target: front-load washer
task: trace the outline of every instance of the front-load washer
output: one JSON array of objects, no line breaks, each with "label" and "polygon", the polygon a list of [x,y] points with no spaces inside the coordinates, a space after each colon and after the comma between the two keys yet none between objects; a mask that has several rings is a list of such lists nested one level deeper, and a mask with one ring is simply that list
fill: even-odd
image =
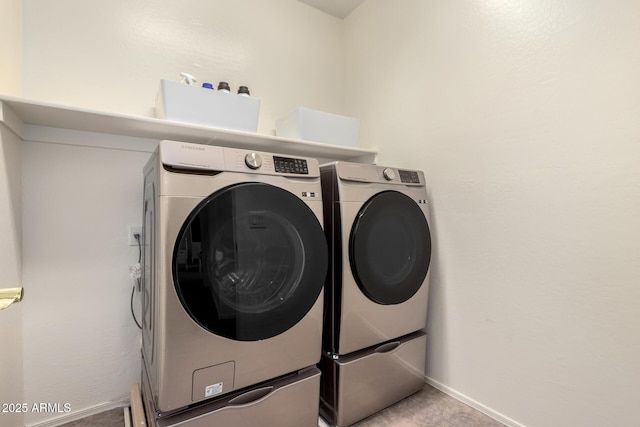
[{"label": "front-load washer", "polygon": [[426,187],[423,172],[366,164],[335,162],[321,166],[321,172],[325,210],[325,229],[328,236],[330,255],[330,271],[325,289],[326,297],[326,311],[324,331],[324,352],[343,355],[418,331],[426,327],[431,239]]},{"label": "front-load washer", "polygon": [[142,350],[149,382],[149,390],[158,416],[314,365],[319,361],[321,352],[323,286],[327,268],[327,247],[322,225],[322,206],[318,160],[254,151],[162,140],[144,169],[143,278],[142,294],[143,317]]}]

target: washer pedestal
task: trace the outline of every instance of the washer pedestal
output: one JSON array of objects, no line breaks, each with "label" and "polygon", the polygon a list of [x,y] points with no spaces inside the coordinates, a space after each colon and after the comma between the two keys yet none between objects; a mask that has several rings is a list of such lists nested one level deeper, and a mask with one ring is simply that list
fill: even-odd
[{"label": "washer pedestal", "polygon": [[426,353],[426,333],[419,331],[388,342],[343,356],[324,354],[321,361],[323,374],[321,388],[320,414],[329,422],[337,427],[345,427],[371,415],[422,389],[424,385],[424,380]]},{"label": "washer pedestal", "polygon": [[256,386],[210,400],[171,414],[158,415],[153,403],[146,371],[143,366],[142,391],[147,423],[151,427],[170,427],[174,426],[189,427],[229,426],[238,427],[318,427],[318,410],[320,379],[320,372],[315,366]]}]

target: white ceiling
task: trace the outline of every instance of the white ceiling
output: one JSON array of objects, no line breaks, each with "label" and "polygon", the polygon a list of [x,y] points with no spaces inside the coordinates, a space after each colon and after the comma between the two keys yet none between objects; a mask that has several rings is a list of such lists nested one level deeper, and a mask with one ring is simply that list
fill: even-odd
[{"label": "white ceiling", "polygon": [[298,0],[301,2],[311,6],[341,19],[345,18],[350,13],[360,5],[365,0]]}]

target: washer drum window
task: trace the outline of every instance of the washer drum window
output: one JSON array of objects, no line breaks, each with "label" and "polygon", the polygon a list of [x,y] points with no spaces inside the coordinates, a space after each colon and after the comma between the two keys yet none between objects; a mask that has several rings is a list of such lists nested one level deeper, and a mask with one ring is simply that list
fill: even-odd
[{"label": "washer drum window", "polygon": [[195,322],[208,331],[234,340],[249,341],[271,338],[287,330],[299,322],[315,303],[322,289],[327,269],[327,250],[325,237],[321,226],[315,215],[303,201],[288,191],[263,183],[244,183],[227,187],[213,194],[201,202],[188,217],[178,236],[173,255],[173,274],[176,291],[186,311]]}]

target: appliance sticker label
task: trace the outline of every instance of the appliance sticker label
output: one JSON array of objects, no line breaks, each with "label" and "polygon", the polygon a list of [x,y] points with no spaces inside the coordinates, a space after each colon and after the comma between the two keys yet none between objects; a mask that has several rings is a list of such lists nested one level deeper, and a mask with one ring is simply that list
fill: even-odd
[{"label": "appliance sticker label", "polygon": [[205,392],[205,397],[210,397],[221,393],[223,389],[223,383],[222,382],[215,384],[207,386],[206,385]]}]

